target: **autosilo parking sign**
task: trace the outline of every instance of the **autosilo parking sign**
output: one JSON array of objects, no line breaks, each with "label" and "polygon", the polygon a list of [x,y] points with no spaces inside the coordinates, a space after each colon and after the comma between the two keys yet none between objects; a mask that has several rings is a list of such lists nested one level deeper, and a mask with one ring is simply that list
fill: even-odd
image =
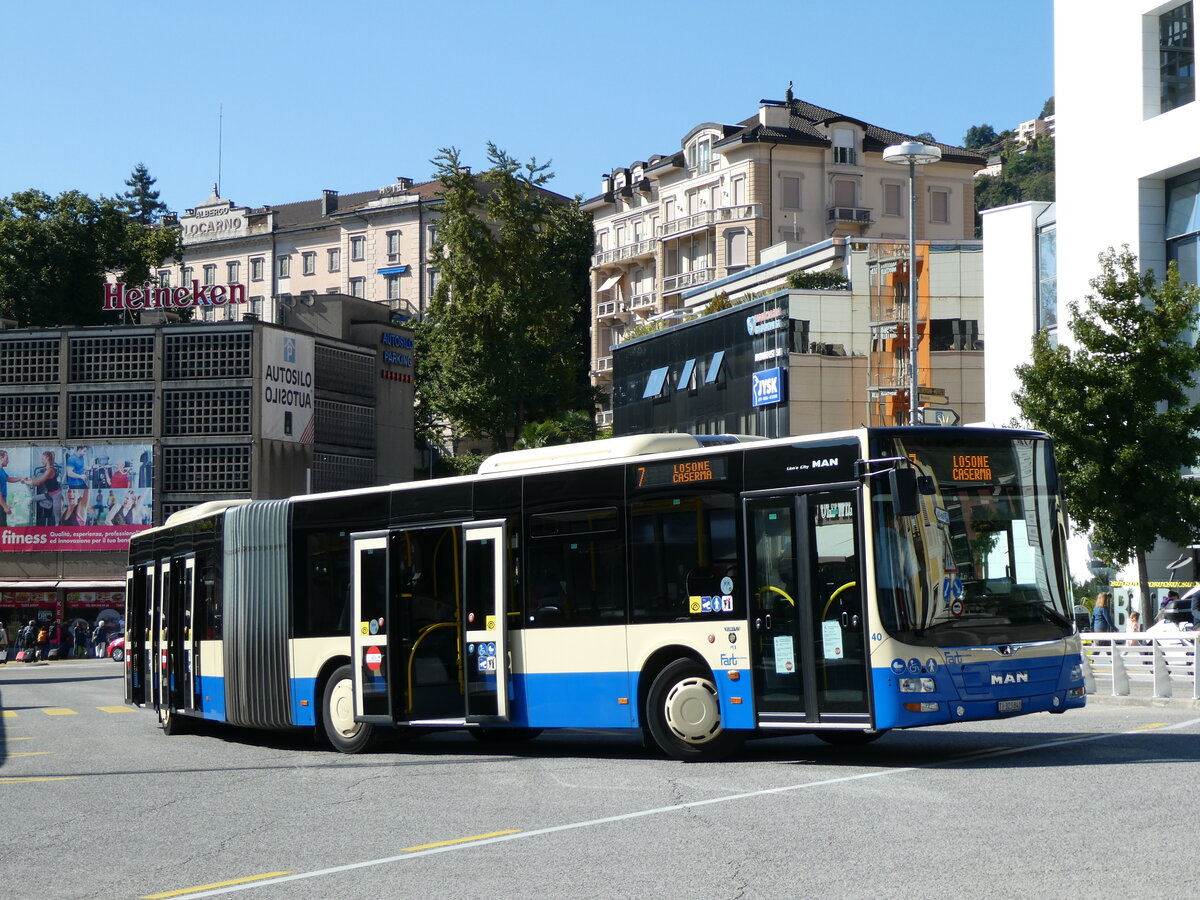
[{"label": "autosilo parking sign", "polygon": [[752,407],[759,407],[780,402],[783,398],[783,370],[781,366],[761,372],[752,373]]}]

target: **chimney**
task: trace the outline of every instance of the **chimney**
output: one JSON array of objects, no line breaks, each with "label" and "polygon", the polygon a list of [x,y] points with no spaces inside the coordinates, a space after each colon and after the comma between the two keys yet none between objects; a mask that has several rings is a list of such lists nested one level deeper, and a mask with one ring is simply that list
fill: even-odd
[{"label": "chimney", "polygon": [[413,179],[405,177],[397,177],[397,183],[401,189],[406,191],[411,189],[413,185]]},{"label": "chimney", "polygon": [[323,189],[322,208],[322,215],[328,216],[337,211],[338,205],[338,191],[335,190]]},{"label": "chimney", "polygon": [[607,194],[611,192],[612,188],[612,180],[611,175],[605,173],[602,177],[602,183],[601,194]]},{"label": "chimney", "polygon": [[764,105],[760,105],[758,117],[760,124],[767,127],[787,128],[790,124],[790,108],[775,101],[759,101]]}]

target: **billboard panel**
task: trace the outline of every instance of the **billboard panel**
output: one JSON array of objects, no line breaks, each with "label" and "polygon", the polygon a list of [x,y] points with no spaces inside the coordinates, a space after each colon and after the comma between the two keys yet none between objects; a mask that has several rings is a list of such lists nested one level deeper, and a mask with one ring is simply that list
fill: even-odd
[{"label": "billboard panel", "polygon": [[153,503],[153,450],[151,444],[105,444],[101,445],[0,447],[0,552],[31,551],[109,551],[126,549],[130,535],[151,526]]},{"label": "billboard panel", "polygon": [[271,439],[306,444],[313,444],[315,422],[313,380],[315,343],[313,338],[266,327],[263,331],[263,358],[262,437]]}]

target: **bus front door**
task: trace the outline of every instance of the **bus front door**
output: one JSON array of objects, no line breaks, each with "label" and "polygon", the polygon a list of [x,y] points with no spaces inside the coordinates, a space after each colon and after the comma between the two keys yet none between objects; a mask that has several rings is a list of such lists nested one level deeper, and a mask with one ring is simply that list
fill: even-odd
[{"label": "bus front door", "polygon": [[179,665],[178,692],[179,707],[190,712],[197,712],[201,707],[199,700],[200,659],[198,637],[194,630],[196,597],[195,556],[189,555],[182,560],[177,601],[178,608],[177,617],[179,638],[177,660]]},{"label": "bus front door", "polygon": [[468,722],[507,722],[509,718],[505,558],[506,545],[504,523],[476,523],[464,526],[464,573],[462,598],[464,680],[466,689],[466,717]]},{"label": "bus front door", "polygon": [[870,727],[866,630],[863,611],[858,495],[852,487],[747,498],[745,509],[754,658],[753,673],[758,724],[770,728],[798,728],[818,727],[866,729]]},{"label": "bus front door", "polygon": [[392,703],[389,674],[388,641],[391,618],[388,614],[389,568],[388,563],[388,536],[386,531],[368,534],[355,534],[352,539],[352,592],[353,602],[352,639],[354,714],[355,721],[391,724],[392,720]]}]

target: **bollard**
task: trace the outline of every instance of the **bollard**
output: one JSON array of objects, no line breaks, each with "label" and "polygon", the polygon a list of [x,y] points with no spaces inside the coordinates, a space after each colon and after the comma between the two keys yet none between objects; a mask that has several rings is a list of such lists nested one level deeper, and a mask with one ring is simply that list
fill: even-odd
[{"label": "bollard", "polygon": [[1172,688],[1170,676],[1165,657],[1158,639],[1153,639],[1154,692],[1154,696],[1168,698],[1172,696]]},{"label": "bollard", "polygon": [[1096,683],[1089,656],[1085,647],[1080,654],[1085,685],[1085,691],[1088,695],[1097,693]]},{"label": "bollard", "polygon": [[1110,642],[1111,651],[1113,686],[1113,695],[1128,696],[1130,692],[1130,682],[1116,640]]}]

